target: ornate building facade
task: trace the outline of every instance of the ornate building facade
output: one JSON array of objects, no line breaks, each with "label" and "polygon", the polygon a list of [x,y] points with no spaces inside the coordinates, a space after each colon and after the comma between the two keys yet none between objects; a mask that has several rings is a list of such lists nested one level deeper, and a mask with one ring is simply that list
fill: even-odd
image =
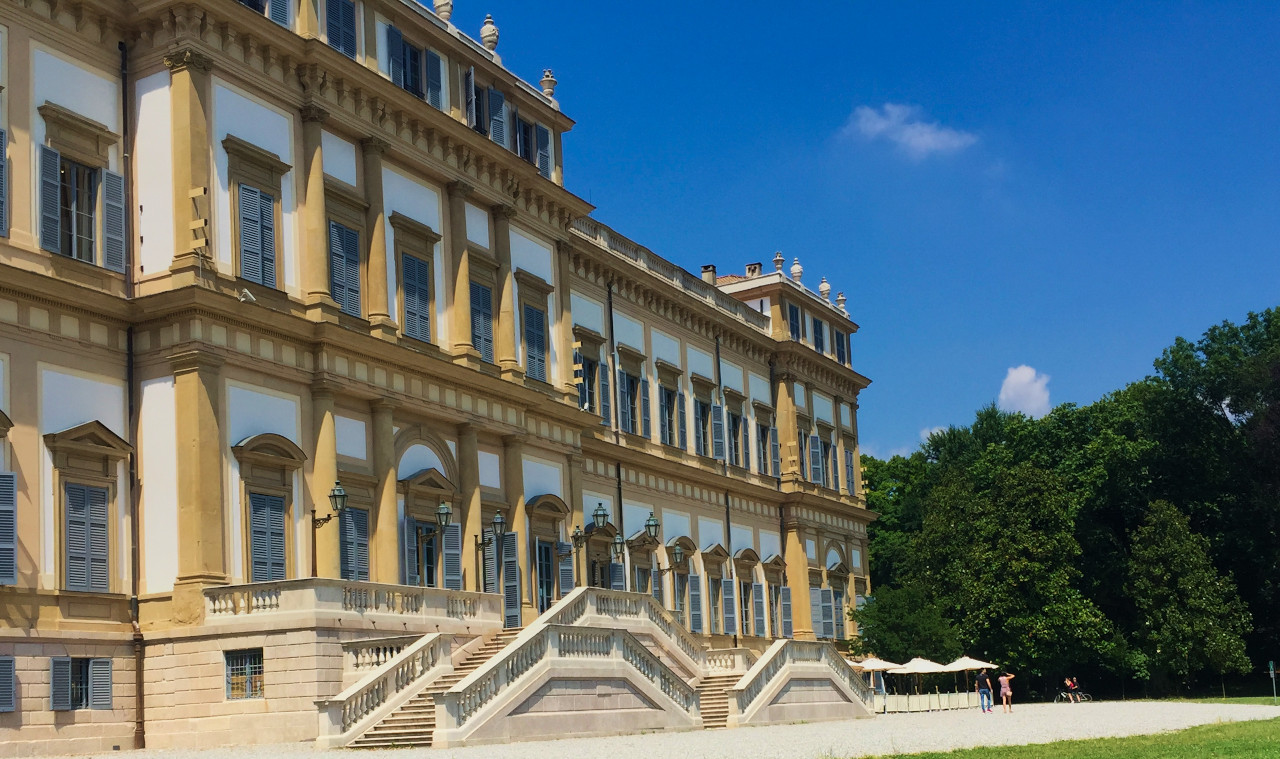
[{"label": "ornate building facade", "polygon": [[32,0],[0,6],[0,692],[0,755],[277,740],[317,740],[323,745],[460,744],[573,730],[586,733],[853,716],[864,687],[825,643],[852,635],[845,610],[866,592],[866,510],[858,470],[857,398],[869,381],[853,370],[845,297],[805,285],[799,261],[748,265],[743,275],[691,274],[591,218],[591,206],[565,188],[561,139],[574,123],[560,111],[550,70],[535,87],[504,68],[491,18],[474,40],[452,24],[449,0],[213,0],[203,3]]}]

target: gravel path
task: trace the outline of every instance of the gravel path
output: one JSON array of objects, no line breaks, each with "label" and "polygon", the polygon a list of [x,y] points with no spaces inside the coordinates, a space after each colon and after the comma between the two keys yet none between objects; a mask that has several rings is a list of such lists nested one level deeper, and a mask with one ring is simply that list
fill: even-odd
[{"label": "gravel path", "polygon": [[271,759],[365,757],[372,759],[562,759],[567,756],[647,759],[674,756],[684,759],[795,759],[844,758],[953,749],[987,745],[1017,745],[1075,739],[1150,734],[1210,723],[1280,718],[1280,708],[1268,706],[1141,702],[1103,702],[1073,705],[1034,704],[1016,707],[1012,714],[983,714],[976,710],[880,716],[874,719],[694,732],[570,739],[453,749],[407,749],[378,751],[366,754],[323,752],[298,744],[173,751],[154,750],[104,754],[100,759],[148,759],[162,756],[166,759]]}]

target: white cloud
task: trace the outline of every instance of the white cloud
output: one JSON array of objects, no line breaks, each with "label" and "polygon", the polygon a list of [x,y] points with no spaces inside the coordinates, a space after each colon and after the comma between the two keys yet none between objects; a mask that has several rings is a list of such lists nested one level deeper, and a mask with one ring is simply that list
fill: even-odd
[{"label": "white cloud", "polygon": [[1050,395],[1047,387],[1050,377],[1037,371],[1032,367],[1025,365],[1009,368],[1001,387],[998,399],[999,408],[1006,411],[1020,412],[1034,418],[1042,417],[1050,411]]},{"label": "white cloud", "polygon": [[929,427],[923,428],[920,432],[920,439],[922,443],[928,442],[929,438],[934,434],[940,432],[944,432],[947,428],[940,426],[935,426],[933,427]]},{"label": "white cloud", "polygon": [[958,152],[976,143],[979,138],[975,134],[947,127],[935,122],[924,122],[922,110],[918,106],[890,103],[886,103],[878,109],[865,106],[857,106],[840,132],[843,137],[859,137],[868,141],[882,139],[893,143],[913,159],[919,161],[935,154],[946,154]]}]

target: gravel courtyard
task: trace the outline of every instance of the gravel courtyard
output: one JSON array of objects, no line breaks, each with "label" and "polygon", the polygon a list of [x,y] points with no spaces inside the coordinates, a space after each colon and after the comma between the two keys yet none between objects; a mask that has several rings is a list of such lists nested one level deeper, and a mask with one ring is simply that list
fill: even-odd
[{"label": "gravel courtyard", "polygon": [[[1139,702],[1103,702],[1074,705],[1035,704],[1016,707],[1013,714],[983,714],[977,710],[881,716],[864,720],[679,733],[570,739],[454,749],[410,749],[377,751],[367,755],[379,759],[406,759],[413,757],[473,759],[561,759],[566,756],[593,756],[614,759],[657,759],[664,756],[685,759],[820,759],[944,750],[985,745],[1012,745],[1163,732],[1204,724],[1280,717],[1280,708],[1266,706]],[[271,745],[201,750],[118,752],[101,755],[102,759],[165,757],[169,759],[290,759],[298,757],[342,756],[333,752],[319,752],[305,745]]]}]

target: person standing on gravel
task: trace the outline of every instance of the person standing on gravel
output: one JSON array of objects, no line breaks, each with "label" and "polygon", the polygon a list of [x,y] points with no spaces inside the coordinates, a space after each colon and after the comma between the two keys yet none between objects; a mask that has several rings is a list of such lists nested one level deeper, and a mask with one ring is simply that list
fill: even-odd
[{"label": "person standing on gravel", "polygon": [[1006,672],[998,678],[1000,685],[1000,694],[1002,698],[1003,710],[1006,713],[1012,713],[1012,692],[1010,682],[1015,676],[1012,672]]},{"label": "person standing on gravel", "polygon": [[982,669],[979,673],[975,680],[975,687],[979,696],[980,706],[983,713],[989,713],[993,711],[992,688],[990,677],[986,669]]}]

